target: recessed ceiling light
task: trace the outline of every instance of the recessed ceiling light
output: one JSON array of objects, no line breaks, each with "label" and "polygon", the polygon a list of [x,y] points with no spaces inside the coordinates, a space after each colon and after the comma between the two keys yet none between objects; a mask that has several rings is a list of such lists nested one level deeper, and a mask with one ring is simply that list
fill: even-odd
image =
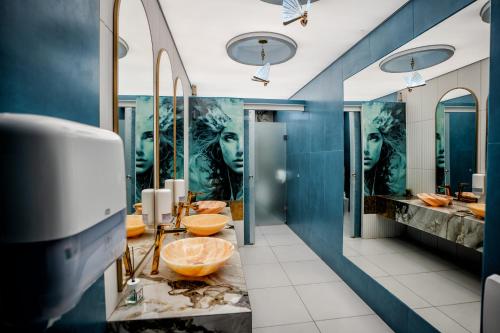
[{"label": "recessed ceiling light", "polygon": [[119,37],[118,46],[118,55],[119,59],[124,58],[127,54],[129,50],[129,47],[127,43],[123,38]]},{"label": "recessed ceiling light", "polygon": [[[396,53],[386,58],[380,62],[379,66],[382,71],[392,73],[402,73],[416,71],[432,67],[445,61],[452,57],[455,51],[455,47],[448,45],[430,45],[410,49]],[[413,69],[412,66],[412,58],[413,60]]]},{"label": "recessed ceiling light", "polygon": [[[271,4],[275,5],[279,5],[281,6],[283,2],[283,0],[260,0],[262,1]],[[307,3],[307,0],[299,0],[300,4],[303,5]],[[312,3],[320,0],[311,0],[311,4]]]},{"label": "recessed ceiling light", "polygon": [[491,1],[488,1],[482,8],[480,12],[481,20],[482,18],[483,22],[488,23],[488,25],[491,21]]},{"label": "recessed ceiling light", "polygon": [[270,32],[251,32],[234,37],[227,43],[226,48],[229,57],[239,63],[248,65],[261,66],[263,65],[262,56],[262,45],[261,41],[265,40],[266,42],[264,47],[266,55],[265,60],[272,65],[280,64],[285,62],[292,58],[296,53],[297,45],[293,39],[281,34]]}]

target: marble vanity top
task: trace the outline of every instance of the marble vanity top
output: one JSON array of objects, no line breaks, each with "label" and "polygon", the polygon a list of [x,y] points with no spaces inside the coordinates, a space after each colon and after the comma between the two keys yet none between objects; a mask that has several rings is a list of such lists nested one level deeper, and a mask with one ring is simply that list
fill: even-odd
[{"label": "marble vanity top", "polygon": [[408,199],[405,197],[401,197],[381,196],[381,197],[420,207],[442,213],[451,214],[462,217],[466,217],[475,222],[480,223],[484,223],[484,220],[475,217],[472,213],[467,207],[467,203],[459,202],[461,201],[454,200],[452,204],[448,206],[440,207],[433,207],[426,204],[419,199],[415,197]]},{"label": "marble vanity top", "polygon": [[417,198],[413,198],[386,196],[377,196],[375,201],[376,213],[398,222],[450,241],[463,246],[474,249],[479,252],[482,252],[484,233],[484,220],[475,217],[467,207],[465,203],[454,201],[452,205],[445,207],[432,207],[427,205]]},{"label": "marble vanity top", "polygon": [[[212,236],[230,241],[235,247],[234,254],[224,266],[217,272],[204,277],[188,277],[177,274],[171,270],[160,259],[159,274],[151,276],[152,258],[152,250],[137,277],[142,281],[144,299],[140,304],[126,305],[123,299],[107,321],[111,323],[127,321],[155,320],[171,318],[240,314],[244,313],[251,317],[251,309],[236,239],[236,234],[231,222],[227,227],[217,234]],[[196,237],[188,232],[176,235],[168,233],[165,237],[164,244],[168,243],[181,238]],[[231,215],[228,207],[222,214]]]}]

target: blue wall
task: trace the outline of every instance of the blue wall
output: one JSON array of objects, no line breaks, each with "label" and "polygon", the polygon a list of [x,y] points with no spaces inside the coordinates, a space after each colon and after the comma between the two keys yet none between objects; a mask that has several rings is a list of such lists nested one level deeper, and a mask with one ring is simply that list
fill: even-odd
[{"label": "blue wall", "polygon": [[42,114],[99,126],[99,0],[17,0],[15,1],[0,1],[0,39],[1,43],[0,54],[0,97],[2,101],[1,112]]},{"label": "blue wall", "polygon": [[[289,139],[287,149],[287,168],[293,175],[287,186],[288,208],[287,222],[294,231],[362,297],[396,332],[435,332],[432,327],[407,306],[343,256],[342,251],[343,221],[343,117],[343,80],[353,75],[409,41],[472,2],[471,0],[413,0],[406,4],[296,93],[292,98],[306,100],[306,113],[278,113],[278,120],[286,122]],[[500,158],[500,144],[497,150]]]},{"label": "blue wall", "polygon": [[[99,0],[17,0],[15,1],[0,1],[0,86],[1,112],[30,113],[59,117],[92,125],[99,126]],[[84,295],[79,304],[52,327],[48,332],[103,332],[105,328],[104,280],[102,276]],[[33,276],[36,284],[36,271]]]},{"label": "blue wall", "polygon": [[[486,203],[488,207],[500,207],[500,174],[495,171],[500,170],[500,131],[496,130],[500,125],[500,21],[500,0],[492,0],[491,5],[492,21],[491,25],[490,66],[490,89],[488,115],[488,137],[487,160],[487,170],[494,170],[488,173],[487,182],[487,201]],[[488,209],[486,215],[483,266],[483,276],[486,277],[492,274],[500,274],[500,253],[499,249],[500,229],[500,209]]]}]

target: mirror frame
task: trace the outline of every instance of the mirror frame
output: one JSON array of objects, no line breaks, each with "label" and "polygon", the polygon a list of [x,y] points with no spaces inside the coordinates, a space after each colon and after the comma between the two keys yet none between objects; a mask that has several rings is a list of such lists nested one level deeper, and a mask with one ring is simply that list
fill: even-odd
[{"label": "mirror frame", "polygon": [[[112,129],[114,133],[119,133],[119,114],[118,110],[119,106],[119,96],[118,92],[119,86],[119,15],[121,4],[121,0],[114,0],[113,12],[112,65],[113,76],[112,83]],[[127,240],[127,246],[124,251],[123,256],[116,260],[117,288],[118,292],[122,292],[125,288],[129,279],[136,273],[134,267],[130,267],[131,259]],[[146,8],[144,8],[144,12],[148,26],[150,40],[151,42],[151,53],[153,56],[152,61],[154,61],[154,56],[153,39],[151,33],[151,29],[147,15]],[[151,246],[146,252],[136,265],[136,269],[141,266],[153,248],[154,246],[154,238]],[[154,124],[155,128],[154,135],[154,140],[156,143],[158,136],[158,129],[156,128],[158,125],[156,108],[153,108],[154,116]],[[125,266],[128,276],[124,279],[123,267]],[[157,152],[155,149],[154,160],[155,166],[157,163]],[[152,171],[157,174],[153,176],[156,181],[157,176],[159,176],[155,167]],[[142,0],[136,0],[140,1],[142,6],[144,7]],[[153,94],[155,93],[153,86]],[[125,256],[125,261],[122,257]]]},{"label": "mirror frame", "polygon": [[[449,93],[454,90],[460,89],[468,91],[474,98],[475,102],[475,119],[476,123],[475,130],[475,144],[476,152],[474,157],[475,161],[475,168],[474,173],[476,173],[479,169],[478,149],[479,139],[479,111],[480,113],[479,106],[479,101],[477,95],[469,88],[458,86],[460,87],[455,87],[448,90],[439,98],[435,107],[434,114],[434,133],[438,132],[437,131],[437,124],[436,117],[438,104],[442,102],[440,101]],[[434,154],[435,160],[434,167],[437,171],[436,165],[437,167],[436,156],[436,137],[434,134]],[[437,191],[437,183],[436,185],[437,180],[435,180],[434,188],[435,186],[435,191]]]}]

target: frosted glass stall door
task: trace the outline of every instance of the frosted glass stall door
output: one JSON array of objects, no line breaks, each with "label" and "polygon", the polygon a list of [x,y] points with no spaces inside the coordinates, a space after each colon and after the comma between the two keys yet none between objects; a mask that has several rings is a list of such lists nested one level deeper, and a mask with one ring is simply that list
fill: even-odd
[{"label": "frosted glass stall door", "polygon": [[256,225],[262,225],[283,224],[285,220],[286,194],[286,142],[285,140],[286,128],[284,123],[260,122],[255,122],[255,201]]}]

